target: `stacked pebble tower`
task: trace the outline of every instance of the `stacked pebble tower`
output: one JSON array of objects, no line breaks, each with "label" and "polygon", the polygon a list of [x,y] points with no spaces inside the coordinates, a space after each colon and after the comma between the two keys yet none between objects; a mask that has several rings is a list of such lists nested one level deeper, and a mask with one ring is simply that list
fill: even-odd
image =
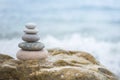
[{"label": "stacked pebble tower", "polygon": [[16,55],[18,59],[23,60],[36,60],[45,59],[47,57],[48,53],[48,51],[44,48],[44,44],[40,42],[38,42],[40,38],[37,33],[38,33],[38,30],[36,28],[36,24],[32,23],[28,23],[27,25],[26,23],[26,27],[25,25],[26,29],[24,31],[25,34],[22,36],[22,40],[25,41],[18,44],[20,45],[18,45],[21,49],[18,51]]}]

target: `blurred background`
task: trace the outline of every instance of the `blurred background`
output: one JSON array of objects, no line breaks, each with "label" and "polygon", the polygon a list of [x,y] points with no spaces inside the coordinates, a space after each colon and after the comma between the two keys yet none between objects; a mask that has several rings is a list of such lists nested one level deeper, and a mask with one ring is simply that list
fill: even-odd
[{"label": "blurred background", "polygon": [[15,57],[17,50],[19,49],[17,45],[22,41],[21,37],[23,33],[24,25],[29,22],[33,22],[37,24],[40,32],[39,33],[41,38],[41,42],[43,42],[46,46],[46,48],[59,48],[71,50],[80,50],[88,52],[95,56],[100,62],[117,75],[120,75],[120,0],[0,0],[0,49],[0,53],[8,54],[14,57]]}]

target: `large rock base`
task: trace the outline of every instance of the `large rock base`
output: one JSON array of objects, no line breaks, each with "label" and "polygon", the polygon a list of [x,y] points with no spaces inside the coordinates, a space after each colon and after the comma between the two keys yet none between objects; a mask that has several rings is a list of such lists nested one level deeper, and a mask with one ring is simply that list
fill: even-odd
[{"label": "large rock base", "polygon": [[116,76],[111,72],[108,70],[102,65],[91,55],[89,53],[77,51],[68,51],[57,49],[52,49],[54,50],[49,50],[49,58],[48,56],[46,60],[29,60],[23,61],[15,60],[10,57],[3,60],[0,59],[1,60],[0,65],[0,80],[118,80]]}]

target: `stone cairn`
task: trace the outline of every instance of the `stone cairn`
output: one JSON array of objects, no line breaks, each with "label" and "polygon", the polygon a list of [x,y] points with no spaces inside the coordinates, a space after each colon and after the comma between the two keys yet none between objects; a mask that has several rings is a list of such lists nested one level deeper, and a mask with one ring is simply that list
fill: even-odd
[{"label": "stone cairn", "polygon": [[32,23],[29,23],[25,25],[26,29],[24,31],[25,34],[22,36],[22,40],[25,41],[18,44],[20,45],[18,45],[21,49],[18,51],[16,55],[19,60],[41,60],[46,58],[48,54],[48,51],[43,47],[45,47],[43,43],[39,42],[38,42],[40,38],[37,33],[38,33],[38,30],[36,28],[36,24]]}]

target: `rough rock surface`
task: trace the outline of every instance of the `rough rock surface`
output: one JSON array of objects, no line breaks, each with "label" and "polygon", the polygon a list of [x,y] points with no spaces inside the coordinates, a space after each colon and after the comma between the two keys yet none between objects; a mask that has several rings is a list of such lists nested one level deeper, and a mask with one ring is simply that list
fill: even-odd
[{"label": "rough rock surface", "polygon": [[[116,76],[111,72],[108,70],[96,60],[93,56],[88,53],[79,51],[67,51],[59,49],[51,49],[53,50],[49,50],[49,56],[46,60],[42,60],[38,61],[39,60],[34,60],[22,61],[16,60],[12,58],[11,57],[7,59],[0,63],[0,80],[118,80]],[[7,56],[5,55],[0,55],[0,60],[3,60],[2,56]]]}]

